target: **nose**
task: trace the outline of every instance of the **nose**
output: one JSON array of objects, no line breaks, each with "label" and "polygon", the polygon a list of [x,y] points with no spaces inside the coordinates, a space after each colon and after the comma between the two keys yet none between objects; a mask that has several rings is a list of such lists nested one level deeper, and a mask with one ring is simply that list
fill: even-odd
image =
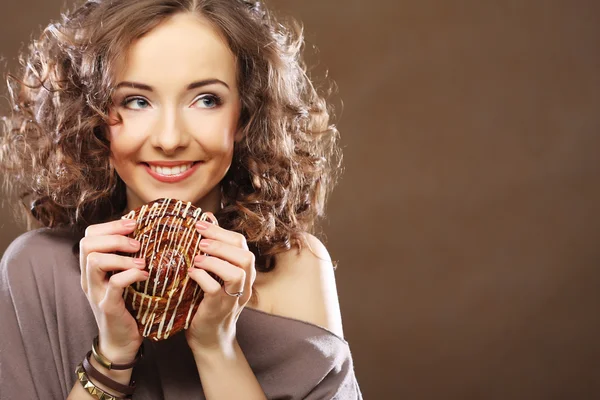
[{"label": "nose", "polygon": [[163,152],[168,155],[172,155],[176,153],[179,148],[186,148],[189,144],[190,136],[186,131],[184,122],[176,109],[169,109],[163,108],[160,114],[160,119],[153,130],[151,141],[153,147],[162,149]]}]

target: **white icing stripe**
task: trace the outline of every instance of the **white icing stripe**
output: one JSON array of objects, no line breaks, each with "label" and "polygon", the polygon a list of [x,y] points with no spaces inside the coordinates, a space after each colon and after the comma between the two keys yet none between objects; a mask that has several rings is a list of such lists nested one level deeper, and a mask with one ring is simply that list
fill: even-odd
[{"label": "white icing stripe", "polygon": [[[152,229],[157,221],[151,218],[159,204],[154,203],[150,209],[148,218],[144,220],[144,231],[146,232],[150,231],[150,235],[145,235],[140,239],[144,241],[144,258],[146,259],[148,249],[151,243],[153,242],[152,233],[157,233]],[[150,273],[153,262],[155,253],[153,251],[152,255],[152,259],[148,263],[147,268]],[[136,319],[140,320],[140,316],[143,309],[143,304],[141,304],[137,314]],[[138,292],[142,292],[141,287],[140,289],[141,284],[139,281],[136,285]],[[148,280],[146,280],[144,293],[147,293]],[[149,227],[147,226],[150,221],[153,224]]]},{"label": "white icing stripe", "polygon": [[192,303],[191,304],[187,314],[184,328],[188,330],[189,324],[189,322],[191,318],[192,312],[198,299],[199,298],[202,291],[198,285],[195,285],[194,290]]},{"label": "white icing stripe", "polygon": [[[158,230],[153,230],[155,233],[154,248],[155,250],[152,255],[152,259],[149,265],[149,270],[151,276],[154,266],[153,261],[157,251],[160,250],[156,247],[160,244],[157,239],[163,237],[166,226],[164,224],[159,236]],[[158,270],[155,274],[152,296],[156,296],[156,288],[162,267],[162,261],[164,257],[164,250],[161,255],[161,259],[158,265]],[[161,213],[160,217],[155,219],[152,226],[154,227],[164,216],[167,210],[167,208],[170,202],[170,198],[168,200],[162,203],[160,211]],[[141,321],[143,323],[145,323],[149,313],[151,304],[148,302],[148,306]],[[148,293],[148,287],[150,279],[145,280],[145,285],[143,293]],[[156,202],[153,206],[156,213],[156,206],[155,208]]]},{"label": "white icing stripe", "polygon": [[[175,274],[177,280],[171,286],[176,289],[179,285],[179,269],[180,271],[182,260],[185,264],[186,269],[190,267],[193,261],[194,260],[188,260],[187,254],[189,254],[189,249],[194,238],[193,229],[186,229],[180,239],[178,246],[181,256],[179,260]],[[182,299],[189,280],[187,273],[184,279],[183,286],[180,290],[180,295],[176,305],[171,315],[171,318],[165,331],[165,339],[169,336],[173,326],[173,322]],[[166,321],[167,314],[165,312],[159,326],[157,337],[161,338],[162,330]],[[168,296],[167,309],[170,304],[172,297],[176,290],[171,289]],[[180,210],[180,207],[176,207],[175,211],[177,214]],[[182,225],[184,220],[180,219],[180,225]],[[182,252],[181,250],[185,246]]]}]

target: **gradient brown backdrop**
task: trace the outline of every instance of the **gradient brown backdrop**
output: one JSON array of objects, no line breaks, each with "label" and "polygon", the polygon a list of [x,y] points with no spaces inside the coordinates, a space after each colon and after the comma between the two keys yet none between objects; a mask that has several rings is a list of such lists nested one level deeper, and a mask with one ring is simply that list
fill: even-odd
[{"label": "gradient brown backdrop", "polygon": [[[271,0],[271,5],[304,21],[309,43],[319,46],[320,71],[328,68],[345,106],[339,120],[345,154],[346,173],[330,203],[326,242],[334,259],[339,261],[337,276],[346,336],[352,346],[358,378],[367,399],[600,399],[600,247],[600,179],[600,3],[596,1],[365,1]],[[63,0],[4,2],[0,9],[0,52],[13,67],[18,48],[40,25],[58,17]],[[10,220],[6,210],[1,210],[0,253],[21,232]]]}]

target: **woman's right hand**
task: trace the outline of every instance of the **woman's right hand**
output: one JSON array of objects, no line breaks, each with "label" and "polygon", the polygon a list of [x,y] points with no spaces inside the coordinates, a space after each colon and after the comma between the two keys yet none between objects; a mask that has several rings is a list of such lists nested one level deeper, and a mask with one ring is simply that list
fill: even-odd
[{"label": "woman's right hand", "polygon": [[[139,251],[140,243],[125,236],[135,230],[135,224],[127,227],[127,223],[136,221],[123,219],[105,223],[90,225],[85,232],[85,237],[81,239],[80,244],[81,285],[93,311],[99,330],[99,349],[111,362],[120,364],[132,362],[144,338],[139,333],[136,321],[126,308],[123,297],[123,292],[130,284],[148,279],[149,274],[144,269],[143,258],[141,264],[135,264],[134,258],[115,254],[115,252],[132,253]],[[111,276],[108,272],[115,272]]]}]

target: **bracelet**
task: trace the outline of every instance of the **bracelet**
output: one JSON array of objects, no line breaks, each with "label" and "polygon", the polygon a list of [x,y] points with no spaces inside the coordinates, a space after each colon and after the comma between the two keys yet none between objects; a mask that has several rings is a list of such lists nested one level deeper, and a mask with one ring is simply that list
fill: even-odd
[{"label": "bracelet", "polygon": [[109,370],[113,369],[116,370],[125,370],[133,367],[143,356],[143,341],[134,360],[127,364],[115,364],[108,360],[105,356],[100,353],[98,349],[99,338],[100,337],[96,336],[93,341],[92,348],[92,353],[96,361],[101,365]]},{"label": "bracelet", "polygon": [[124,397],[117,397],[104,391],[93,384],[89,379],[86,372],[83,368],[82,362],[77,367],[75,371],[77,377],[79,381],[87,392],[96,399],[101,400],[121,400],[130,399],[130,396]]},{"label": "bracelet", "polygon": [[82,366],[84,370],[89,377],[102,384],[108,388],[116,392],[122,393],[125,395],[132,395],[135,389],[135,382],[131,382],[130,385],[125,385],[115,381],[109,377],[103,374],[99,371],[89,362],[89,358],[93,352],[89,351],[83,361]]}]

